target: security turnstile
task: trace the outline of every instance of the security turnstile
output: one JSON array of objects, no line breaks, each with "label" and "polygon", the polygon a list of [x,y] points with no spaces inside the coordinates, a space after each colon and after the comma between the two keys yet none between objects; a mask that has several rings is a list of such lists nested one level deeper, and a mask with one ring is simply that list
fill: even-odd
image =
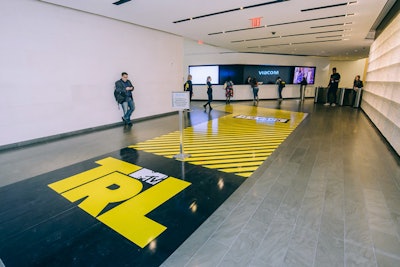
[{"label": "security turnstile", "polygon": [[355,99],[353,105],[354,108],[359,108],[360,106],[362,94],[363,88],[359,88],[358,90],[357,88]]},{"label": "security turnstile", "polygon": [[340,88],[339,97],[339,105],[344,106],[352,106],[356,108],[358,108],[360,104],[361,96],[362,92],[362,88],[355,90],[352,88]]},{"label": "security turnstile", "polygon": [[[316,87],[315,89],[315,93],[314,102],[316,103],[320,103],[324,104],[328,102],[328,92],[329,88],[325,87]],[[336,104],[340,104],[340,89],[338,89],[336,93]]]},{"label": "security turnstile", "polygon": [[323,104],[327,102],[327,96],[328,88],[324,87],[315,87],[315,92],[314,103],[321,103]]}]

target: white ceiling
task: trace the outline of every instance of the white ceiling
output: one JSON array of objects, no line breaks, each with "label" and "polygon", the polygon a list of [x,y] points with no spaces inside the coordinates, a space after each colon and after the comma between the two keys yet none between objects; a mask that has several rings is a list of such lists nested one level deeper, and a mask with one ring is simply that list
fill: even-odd
[{"label": "white ceiling", "polygon": [[[207,0],[132,0],[120,5],[112,4],[119,0],[40,0],[42,1],[112,18],[182,36],[206,44],[240,52],[324,56],[334,59],[355,59],[368,57],[369,48],[373,40],[368,38],[386,13],[397,0],[359,0],[355,1],[335,0],[218,0],[211,1]],[[252,28],[251,18],[260,18],[260,27]],[[313,8],[318,8],[313,10],[301,11]],[[186,19],[186,21],[174,23]]]}]

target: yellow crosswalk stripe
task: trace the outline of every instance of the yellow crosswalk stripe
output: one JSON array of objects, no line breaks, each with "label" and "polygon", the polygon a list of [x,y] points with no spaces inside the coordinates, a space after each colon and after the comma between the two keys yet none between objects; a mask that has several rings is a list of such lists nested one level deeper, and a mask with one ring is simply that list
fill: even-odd
[{"label": "yellow crosswalk stripe", "polygon": [[[207,168],[216,169],[223,172],[232,173],[244,177],[249,177],[272,153],[290,134],[301,122],[305,118],[307,114],[304,113],[270,109],[235,104],[226,106],[216,107],[216,109],[231,113],[223,117],[186,128],[183,132],[183,142],[184,152],[191,155],[186,161],[196,165],[200,165]],[[180,132],[176,131],[147,141],[129,146],[133,148],[169,158],[171,158],[180,153]],[[288,119],[287,123],[278,122],[270,123],[261,123],[252,117]],[[234,117],[241,114],[241,118]]]},{"label": "yellow crosswalk stripe", "polygon": [[263,163],[263,160],[261,161],[244,162],[238,163],[234,163],[216,164],[208,164],[202,165],[209,168],[218,169],[235,168],[239,168],[253,166],[257,166],[257,167]]},{"label": "yellow crosswalk stripe", "polygon": [[263,161],[265,160],[265,157],[247,158],[248,159],[238,158],[234,158],[230,157],[226,159],[212,160],[213,159],[201,160],[198,159],[194,160],[188,160],[189,162],[200,165],[206,166],[210,166],[214,164],[230,163],[234,163],[239,164],[245,162],[257,162],[257,160],[262,162]]},{"label": "yellow crosswalk stripe", "polygon": [[260,166],[254,166],[252,167],[245,167],[229,168],[221,170],[220,168],[221,172],[222,171],[230,173],[236,173],[244,171],[253,171],[253,172]]}]

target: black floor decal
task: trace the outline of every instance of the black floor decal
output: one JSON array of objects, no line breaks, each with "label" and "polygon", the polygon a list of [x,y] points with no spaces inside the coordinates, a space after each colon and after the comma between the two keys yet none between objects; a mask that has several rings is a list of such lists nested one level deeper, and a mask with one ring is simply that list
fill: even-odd
[{"label": "black floor decal", "polygon": [[[6,267],[13,266],[158,266],[214,212],[237,188],[244,181],[243,177],[217,171],[159,156],[129,148],[124,148],[119,151],[77,164],[4,187],[0,189],[0,256]],[[71,202],[66,198],[67,194],[60,194],[49,186],[70,177],[100,167],[98,163],[110,158],[119,162],[123,161],[142,170],[139,174],[151,171],[158,172],[160,176],[136,177],[123,174],[128,179],[134,179],[136,184],[141,183],[143,187],[140,193],[135,196],[117,203],[111,203],[98,214],[90,215],[87,211],[91,206],[85,210],[77,205],[90,202],[89,198],[94,196],[88,191],[88,197]],[[132,202],[135,197],[161,184],[170,178],[178,183],[185,183],[184,188],[172,196],[165,197],[166,201],[158,206],[149,199],[139,206],[145,208],[152,205],[157,207],[147,213],[143,212],[145,219],[165,227],[161,233],[142,247],[123,235],[130,230],[129,220],[136,214],[128,214],[126,224],[123,217],[108,216],[112,223],[127,228],[121,230],[122,234],[99,220],[104,215],[123,204]],[[133,234],[151,232],[145,225],[133,226],[140,229],[134,229]],[[88,188],[110,174],[82,183]],[[117,182],[106,188],[117,191],[120,187]],[[121,177],[121,171],[109,170],[115,176]],[[76,185],[65,191],[70,193],[81,185]],[[169,178],[156,181],[163,174]]]}]

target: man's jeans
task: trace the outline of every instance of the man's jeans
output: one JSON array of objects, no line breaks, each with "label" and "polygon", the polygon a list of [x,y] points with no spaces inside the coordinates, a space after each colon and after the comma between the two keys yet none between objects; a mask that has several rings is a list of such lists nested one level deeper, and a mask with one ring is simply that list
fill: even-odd
[{"label": "man's jeans", "polygon": [[124,115],[123,117],[126,122],[130,122],[130,119],[131,115],[135,109],[135,105],[133,100],[132,98],[128,98],[127,101],[126,101],[121,104],[123,111]]}]

